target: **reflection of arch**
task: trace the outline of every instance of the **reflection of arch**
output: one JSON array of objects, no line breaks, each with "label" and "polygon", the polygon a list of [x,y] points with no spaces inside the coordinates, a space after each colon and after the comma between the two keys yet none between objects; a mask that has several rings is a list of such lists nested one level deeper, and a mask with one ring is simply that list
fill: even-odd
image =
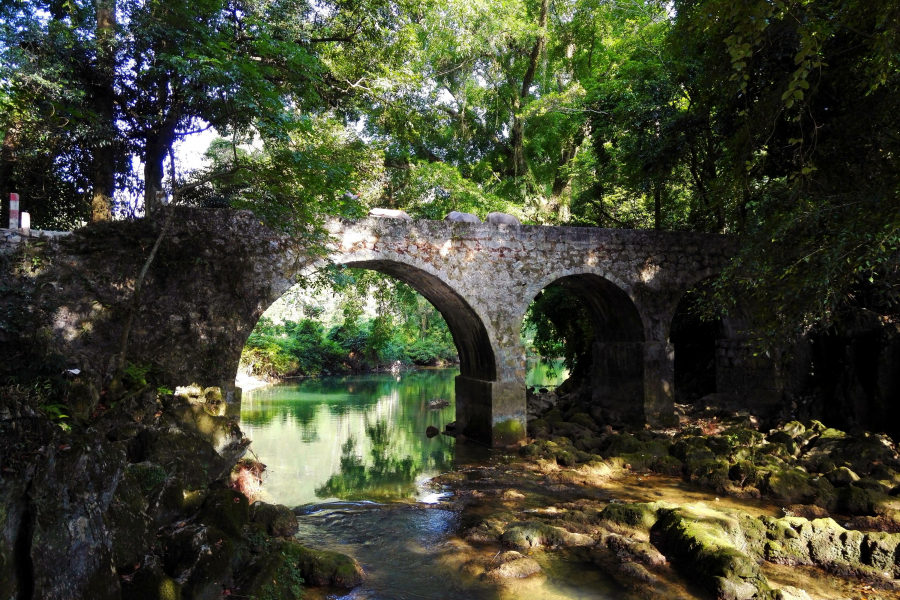
[{"label": "reflection of arch", "polygon": [[445,319],[453,337],[459,356],[461,374],[466,377],[487,381],[496,381],[496,361],[487,330],[481,319],[470,305],[448,285],[436,276],[406,264],[390,260],[362,260],[342,263],[345,267],[368,269],[389,275],[409,285],[432,303]]}]

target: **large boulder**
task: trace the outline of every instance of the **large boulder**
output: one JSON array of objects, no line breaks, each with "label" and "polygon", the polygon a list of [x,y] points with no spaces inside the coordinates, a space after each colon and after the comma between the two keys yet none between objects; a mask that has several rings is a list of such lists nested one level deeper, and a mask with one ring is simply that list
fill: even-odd
[{"label": "large boulder", "polygon": [[456,211],[451,211],[445,218],[444,220],[450,222],[460,222],[467,223],[480,224],[481,220],[474,214]]},{"label": "large boulder", "polygon": [[368,217],[397,219],[408,220],[412,220],[410,216],[405,211],[392,209],[374,208],[368,212]]},{"label": "large boulder", "polygon": [[299,528],[296,515],[287,506],[269,504],[257,501],[250,506],[250,522],[255,523],[263,527],[268,535],[275,537],[289,537],[297,533]]},{"label": "large boulder", "polygon": [[519,219],[512,215],[500,212],[491,212],[486,216],[486,221],[490,223],[517,226],[521,225]]}]

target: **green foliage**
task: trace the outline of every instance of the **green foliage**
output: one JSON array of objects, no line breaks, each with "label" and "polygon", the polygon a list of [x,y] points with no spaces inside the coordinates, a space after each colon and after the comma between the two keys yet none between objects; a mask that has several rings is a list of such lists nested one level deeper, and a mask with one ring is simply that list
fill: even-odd
[{"label": "green foliage", "polygon": [[147,377],[152,367],[149,365],[142,365],[134,364],[129,362],[124,369],[124,380],[129,387],[136,388],[142,388],[148,385]]},{"label": "green foliage", "polygon": [[[329,284],[335,293],[340,293],[339,321],[326,331],[320,308],[304,306],[304,314],[315,314],[318,318],[303,318],[298,321],[287,320],[278,325],[264,315],[249,337],[241,358],[242,368],[252,374],[269,377],[281,377],[291,375],[317,375],[324,371],[335,373],[350,370],[368,370],[399,362],[405,364],[432,365],[456,360],[456,350],[446,323],[434,307],[408,286],[377,273],[360,270],[345,269],[334,274]],[[374,298],[377,306],[375,316],[364,316],[364,308],[368,298]]]},{"label": "green foliage", "polygon": [[563,356],[565,365],[572,377],[579,379],[587,375],[592,363],[592,343],[594,339],[594,331],[585,306],[574,294],[560,286],[550,286],[542,291],[529,306],[523,324],[523,332],[526,338],[531,337],[530,347],[541,357],[548,370],[552,367],[553,359]]},{"label": "green foliage", "polygon": [[[449,211],[513,213],[532,223],[712,231],[742,234],[739,255],[708,292],[708,313],[749,311],[762,346],[775,346],[799,332],[838,321],[850,305],[895,314],[900,296],[900,140],[900,79],[897,67],[900,13],[896,2],[675,0],[613,3],[596,0],[436,0],[431,2],[202,0],[119,3],[114,27],[102,27],[96,1],[10,2],[0,4],[0,194],[20,190],[37,227],[72,228],[89,217],[91,197],[112,187],[120,196],[183,188],[182,200],[195,205],[248,208],[273,227],[291,229],[322,250],[322,215],[360,216],[373,204],[407,209],[415,217],[441,218]],[[410,340],[408,322],[383,301],[372,323],[348,319],[331,340],[366,362],[428,358],[442,348]],[[163,180],[163,163],[179,139],[210,124],[222,136],[209,148],[209,167]],[[571,368],[584,353],[581,316],[564,332],[548,310],[530,315],[543,354],[565,355]],[[314,370],[333,349],[326,348],[314,358],[272,340],[254,347],[255,363],[271,363],[276,370]],[[145,172],[138,175],[128,157],[139,156]],[[122,214],[141,214],[140,202],[122,208]]]}]

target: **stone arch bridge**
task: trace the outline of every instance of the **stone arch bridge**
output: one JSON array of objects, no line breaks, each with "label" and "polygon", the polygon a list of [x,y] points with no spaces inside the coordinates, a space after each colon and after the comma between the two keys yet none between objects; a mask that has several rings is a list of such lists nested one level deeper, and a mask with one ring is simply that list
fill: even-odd
[{"label": "stone arch bridge", "polygon": [[[593,378],[595,403],[619,416],[663,423],[673,417],[674,352],[668,336],[676,305],[688,289],[722,269],[733,250],[733,239],[711,234],[377,219],[328,221],[327,257],[312,257],[296,239],[269,229],[246,211],[179,209],[147,277],[129,346],[130,358],[155,363],[173,387],[194,381],[217,386],[233,380],[244,343],[261,314],[302,276],[327,262],[378,271],[404,281],[428,299],[445,317],[458,349],[461,373],[457,379],[457,419],[460,429],[475,440],[502,445],[522,438],[525,432],[525,354],[519,329],[528,305],[541,290],[554,283],[574,291],[588,306],[595,330]],[[144,220],[94,225],[57,240],[42,251],[51,266],[33,278],[42,294],[41,278],[54,281],[57,298],[50,327],[69,347],[70,363],[94,377],[97,390],[109,376],[109,351],[119,337],[129,290],[159,228],[159,221]],[[13,244],[14,235],[7,231],[5,246]],[[232,382],[228,397],[239,401]],[[97,350],[108,339],[106,355]]]}]

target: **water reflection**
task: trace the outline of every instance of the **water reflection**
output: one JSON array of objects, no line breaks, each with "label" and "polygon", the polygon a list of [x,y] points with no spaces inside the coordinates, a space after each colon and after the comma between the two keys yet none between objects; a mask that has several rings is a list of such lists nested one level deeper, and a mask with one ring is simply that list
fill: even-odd
[{"label": "water reflection", "polygon": [[562,383],[568,377],[569,373],[565,367],[563,359],[554,359],[549,364],[542,362],[537,358],[529,357],[526,361],[526,386],[539,388],[544,387],[555,387]]},{"label": "water reflection", "polygon": [[[269,468],[266,484],[269,500],[291,506],[331,499],[353,500],[370,499],[383,501],[410,498],[416,495],[416,481],[452,469],[454,440],[445,436],[426,438],[425,431],[430,424],[441,429],[455,416],[454,378],[459,372],[454,369],[412,371],[398,376],[387,374],[321,378],[256,390],[245,394],[242,405],[242,427],[253,442],[253,450]],[[435,398],[447,399],[450,405],[437,410],[429,410],[427,402]]]}]

